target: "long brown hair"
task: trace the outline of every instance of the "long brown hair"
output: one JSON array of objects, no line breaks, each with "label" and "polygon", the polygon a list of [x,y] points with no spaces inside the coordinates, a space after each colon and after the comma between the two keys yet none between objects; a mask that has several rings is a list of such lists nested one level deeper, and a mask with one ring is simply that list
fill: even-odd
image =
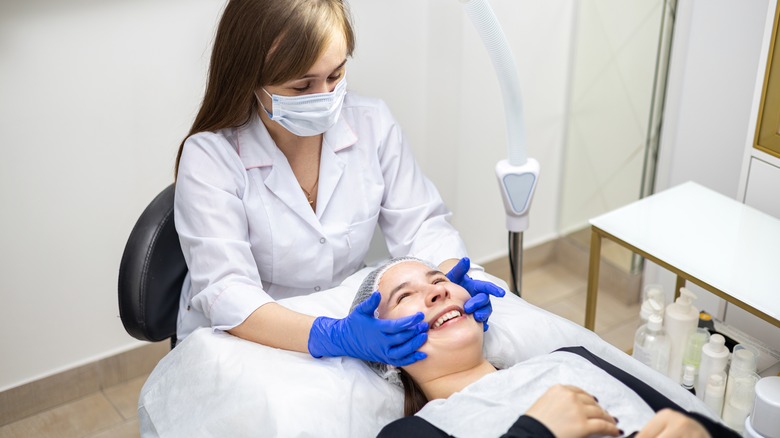
[{"label": "long brown hair", "polygon": [[202,104],[189,132],[180,145],[177,155],[175,169],[177,175],[183,147],[187,138],[196,133],[240,126],[246,123],[257,109],[257,103],[253,92],[262,86],[278,84],[303,76],[322,54],[335,30],[342,30],[347,44],[347,55],[351,56],[354,50],[355,39],[348,8],[344,0],[230,0],[226,6],[218,26],[211,57],[206,89]]},{"label": "long brown hair", "polygon": [[405,370],[399,368],[400,374],[400,380],[403,385],[404,391],[404,416],[410,416],[415,414],[424,407],[428,400],[423,391]]}]

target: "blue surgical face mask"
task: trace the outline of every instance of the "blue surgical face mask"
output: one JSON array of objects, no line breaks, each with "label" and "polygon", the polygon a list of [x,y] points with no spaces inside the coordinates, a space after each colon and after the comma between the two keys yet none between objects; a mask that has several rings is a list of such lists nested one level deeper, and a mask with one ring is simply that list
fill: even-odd
[{"label": "blue surgical face mask", "polygon": [[304,137],[322,134],[333,126],[337,122],[346,93],[346,78],[344,77],[336,86],[332,92],[309,94],[297,96],[284,96],[268,93],[264,88],[263,90],[272,100],[274,112],[270,112],[260,103],[271,119],[281,125],[295,135]]}]

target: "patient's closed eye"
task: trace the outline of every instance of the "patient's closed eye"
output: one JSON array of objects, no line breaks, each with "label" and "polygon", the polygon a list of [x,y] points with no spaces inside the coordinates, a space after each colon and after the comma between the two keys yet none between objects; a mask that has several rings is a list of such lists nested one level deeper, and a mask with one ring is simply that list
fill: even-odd
[{"label": "patient's closed eye", "polygon": [[404,299],[410,296],[412,294],[409,292],[405,292],[400,294],[399,294],[397,298],[396,303],[399,303]]}]

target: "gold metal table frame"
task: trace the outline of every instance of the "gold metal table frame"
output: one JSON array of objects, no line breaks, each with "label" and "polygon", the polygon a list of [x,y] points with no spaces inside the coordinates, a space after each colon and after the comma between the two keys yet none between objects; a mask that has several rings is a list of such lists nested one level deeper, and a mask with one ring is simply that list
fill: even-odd
[{"label": "gold metal table frame", "polygon": [[780,328],[780,321],[765,313],[737,299],[700,279],[695,277],[641,249],[631,245],[594,225],[591,225],[591,235],[587,292],[585,318],[585,327],[593,331],[595,327],[595,323],[601,255],[601,246],[602,238],[606,238],[653,262],[677,275],[674,298],[679,296],[681,288],[689,281],[703,288],[721,298]]}]

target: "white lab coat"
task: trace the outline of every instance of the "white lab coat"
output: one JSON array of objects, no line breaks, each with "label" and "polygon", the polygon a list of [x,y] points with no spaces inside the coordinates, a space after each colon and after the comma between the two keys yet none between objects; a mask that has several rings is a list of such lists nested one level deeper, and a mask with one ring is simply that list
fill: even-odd
[{"label": "white lab coat", "polygon": [[180,340],[197,327],[209,326],[223,331],[237,326],[259,307],[275,299],[308,294],[333,287],[361,268],[377,222],[382,229],[391,256],[412,255],[437,264],[449,258],[460,258],[466,255],[464,243],[449,221],[451,215],[434,186],[421,172],[396,122],[384,102],[347,93],[339,121],[323,135],[316,213],[309,205],[284,154],[278,149],[259,117],[255,116],[245,126],[195,134],[185,142],[179,166],[175,198],[175,223],[189,271],[182,290],[177,334]]}]

